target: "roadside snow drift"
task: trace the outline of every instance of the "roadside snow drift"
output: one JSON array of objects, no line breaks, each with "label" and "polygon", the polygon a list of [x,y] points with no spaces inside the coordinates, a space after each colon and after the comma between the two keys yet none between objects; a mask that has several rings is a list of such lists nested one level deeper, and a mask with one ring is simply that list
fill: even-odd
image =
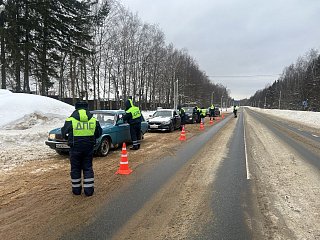
[{"label": "roadside snow drift", "polygon": [[253,110],[257,111],[274,116],[291,121],[295,122],[314,128],[320,128],[320,112],[303,111],[291,110],[268,109],[264,109],[252,107],[249,107]]},{"label": "roadside snow drift", "polygon": [[21,123],[22,122],[26,125],[29,120],[33,122],[34,126],[38,120],[40,121],[50,120],[50,118],[66,118],[71,114],[74,109],[74,107],[70,105],[54,99],[47,97],[36,95],[20,93],[12,93],[7,90],[0,90],[0,118],[1,120],[0,125],[0,129],[10,123],[17,121]]}]

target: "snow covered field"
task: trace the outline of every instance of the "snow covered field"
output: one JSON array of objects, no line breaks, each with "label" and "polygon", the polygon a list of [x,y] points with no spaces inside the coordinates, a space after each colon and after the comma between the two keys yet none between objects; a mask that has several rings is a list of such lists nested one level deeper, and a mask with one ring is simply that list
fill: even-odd
[{"label": "snow covered field", "polygon": [[[73,111],[75,107],[57,100],[43,96],[19,93],[12,93],[7,90],[0,90],[0,143],[1,147],[0,152],[1,156],[0,163],[0,171],[9,170],[18,164],[29,161],[45,158],[56,153],[43,144],[47,138],[48,131],[52,129],[63,125],[65,120]],[[303,124],[315,128],[320,128],[320,112],[289,111],[287,110],[275,110],[251,108],[257,111],[276,116]],[[146,120],[154,112],[152,111],[141,111]],[[222,112],[232,112],[230,108]]]}]

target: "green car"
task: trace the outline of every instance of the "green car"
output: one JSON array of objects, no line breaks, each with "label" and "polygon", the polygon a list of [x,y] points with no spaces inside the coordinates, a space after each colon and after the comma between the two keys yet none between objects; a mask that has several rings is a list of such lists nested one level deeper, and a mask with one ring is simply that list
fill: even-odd
[{"label": "green car", "polygon": [[[124,123],[122,117],[126,112],[123,110],[95,110],[91,112],[95,118],[99,121],[102,129],[102,136],[96,140],[95,150],[94,148],[95,154],[102,156],[106,156],[109,152],[111,148],[116,148],[124,142],[131,143],[130,128],[128,123]],[[60,155],[68,153],[70,148],[67,143],[67,140],[63,139],[61,132],[61,128],[57,128],[50,131],[48,136],[48,140],[45,141],[45,144],[56,151]],[[148,128],[148,124],[142,116],[141,131],[141,137],[143,140],[143,135],[147,132]]]}]

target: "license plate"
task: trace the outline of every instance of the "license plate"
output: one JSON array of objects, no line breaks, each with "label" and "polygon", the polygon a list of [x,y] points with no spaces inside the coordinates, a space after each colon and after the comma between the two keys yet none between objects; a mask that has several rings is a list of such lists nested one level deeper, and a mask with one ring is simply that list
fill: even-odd
[{"label": "license plate", "polygon": [[65,149],[70,148],[67,144],[56,144],[56,148],[61,148]]},{"label": "license plate", "polygon": [[150,125],[150,128],[158,128],[158,125]]}]

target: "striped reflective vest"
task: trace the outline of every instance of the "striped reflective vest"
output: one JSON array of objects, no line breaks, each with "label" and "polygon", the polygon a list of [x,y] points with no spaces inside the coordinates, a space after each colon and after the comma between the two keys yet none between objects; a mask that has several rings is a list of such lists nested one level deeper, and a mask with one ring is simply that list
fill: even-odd
[{"label": "striped reflective vest", "polygon": [[126,112],[127,113],[131,113],[132,117],[132,119],[136,119],[140,117],[141,117],[141,113],[139,108],[133,105],[132,101],[133,100],[129,99],[131,106]]},{"label": "striped reflective vest", "polygon": [[79,110],[78,110],[80,118],[80,121],[74,118],[75,117],[70,117],[65,121],[70,121],[72,122],[73,134],[74,137],[85,136],[94,136],[95,131],[96,127],[96,119],[92,117],[89,121],[86,112],[86,110],[81,109]]}]

